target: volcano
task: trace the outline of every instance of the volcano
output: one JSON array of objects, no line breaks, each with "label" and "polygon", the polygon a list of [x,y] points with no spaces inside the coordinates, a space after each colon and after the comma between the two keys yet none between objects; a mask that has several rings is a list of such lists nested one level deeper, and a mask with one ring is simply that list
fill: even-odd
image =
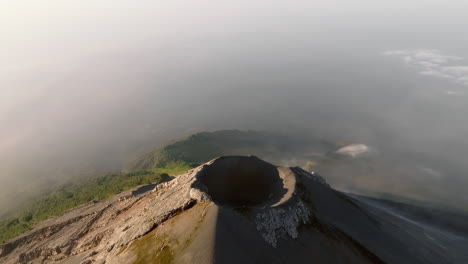
[{"label": "volcano", "polygon": [[44,221],[33,230],[0,246],[0,262],[5,263],[189,263],[468,263],[468,236],[454,226],[440,225],[440,221],[423,219],[415,211],[392,203],[341,192],[330,187],[322,177],[315,173],[310,173],[298,167],[275,166],[254,156],[223,156],[190,170],[168,182],[120,194],[106,201],[92,202],[69,211],[61,216]]}]

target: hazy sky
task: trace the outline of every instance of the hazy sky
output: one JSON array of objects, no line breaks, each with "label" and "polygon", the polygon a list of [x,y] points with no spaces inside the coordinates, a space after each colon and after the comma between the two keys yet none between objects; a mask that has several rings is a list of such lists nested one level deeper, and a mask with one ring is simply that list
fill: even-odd
[{"label": "hazy sky", "polygon": [[2,0],[0,7],[0,206],[12,197],[9,193],[19,191],[26,192],[41,184],[46,186],[54,174],[70,174],[74,171],[117,168],[127,156],[194,131],[228,128],[283,130],[305,135],[315,133],[390,147],[436,157],[457,167],[457,179],[468,182],[462,175],[465,157],[468,151],[468,93],[468,20],[466,16],[468,2],[451,0],[439,1],[273,1],[220,0],[184,1],[90,1],[45,0],[41,1]]}]

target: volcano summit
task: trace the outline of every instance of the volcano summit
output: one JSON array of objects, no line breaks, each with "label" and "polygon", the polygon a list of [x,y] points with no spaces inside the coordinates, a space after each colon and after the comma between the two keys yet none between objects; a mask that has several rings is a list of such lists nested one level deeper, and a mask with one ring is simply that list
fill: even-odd
[{"label": "volcano summit", "polygon": [[434,223],[422,222],[408,209],[404,212],[381,201],[339,192],[331,188],[322,177],[295,167],[274,166],[254,156],[223,156],[190,170],[170,181],[158,185],[148,192],[127,192],[102,202],[92,202],[69,211],[63,215],[43,222],[33,230],[4,244],[0,249],[0,262],[5,263],[225,263],[466,263],[468,259],[466,252],[468,241],[466,237]]}]

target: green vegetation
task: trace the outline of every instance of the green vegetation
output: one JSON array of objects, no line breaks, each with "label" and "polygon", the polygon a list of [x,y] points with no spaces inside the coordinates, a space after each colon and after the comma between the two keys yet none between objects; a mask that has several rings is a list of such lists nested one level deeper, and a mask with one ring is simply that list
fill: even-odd
[{"label": "green vegetation", "polygon": [[195,166],[206,162],[217,157],[225,155],[254,155],[272,162],[279,164],[281,160],[288,156],[293,157],[299,153],[304,156],[304,149],[312,148],[327,151],[330,149],[330,143],[323,141],[305,142],[296,138],[274,133],[254,131],[224,130],[213,132],[203,132],[195,134],[159,149],[148,153],[128,166],[128,171],[139,170],[149,170],[160,167],[164,167],[172,163],[183,162],[189,166]]},{"label": "green vegetation", "polygon": [[191,166],[196,166],[219,156],[228,154],[232,155],[261,154],[265,149],[265,145],[269,144],[265,140],[267,137],[262,133],[258,132],[244,132],[232,130],[211,132],[204,132],[195,134],[169,145],[146,154],[129,166],[129,170],[149,170],[161,167],[165,167],[172,163],[183,162]]},{"label": "green vegetation", "polygon": [[179,175],[196,166],[193,165],[195,164],[190,164],[186,162],[180,161],[172,161],[174,162],[169,162],[165,163],[164,167],[160,167],[154,168],[150,170],[152,173],[159,174],[164,174]]},{"label": "green vegetation", "polygon": [[139,185],[160,183],[172,179],[168,174],[177,174],[186,170],[189,167],[183,163],[171,163],[169,167],[160,168],[149,171],[140,171],[121,174],[109,174],[85,179],[67,184],[58,189],[39,198],[12,216],[0,220],[0,243],[4,243],[7,240],[31,229],[35,224],[52,216],[60,215],[67,210],[82,204],[95,200],[101,200],[106,199],[117,193]]}]

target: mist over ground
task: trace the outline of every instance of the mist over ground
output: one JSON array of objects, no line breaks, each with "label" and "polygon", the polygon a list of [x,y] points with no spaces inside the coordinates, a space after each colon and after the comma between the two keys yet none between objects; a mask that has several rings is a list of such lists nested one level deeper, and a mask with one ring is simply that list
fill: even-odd
[{"label": "mist over ground", "polygon": [[468,150],[468,124],[466,116],[468,109],[468,45],[466,12],[468,4],[457,1],[389,1],[385,3],[374,1],[326,1],[321,2],[301,1],[273,2],[269,1],[171,1],[167,3],[148,1],[2,1],[0,8],[0,208],[8,208],[33,192],[69,178],[98,172],[119,170],[124,160],[174,139],[199,131],[236,128],[277,131],[300,137],[326,137],[366,144],[388,155],[397,164],[419,164],[428,172],[428,182],[436,174],[444,178],[447,198],[466,200],[467,196],[462,193],[468,184],[466,157]]}]

